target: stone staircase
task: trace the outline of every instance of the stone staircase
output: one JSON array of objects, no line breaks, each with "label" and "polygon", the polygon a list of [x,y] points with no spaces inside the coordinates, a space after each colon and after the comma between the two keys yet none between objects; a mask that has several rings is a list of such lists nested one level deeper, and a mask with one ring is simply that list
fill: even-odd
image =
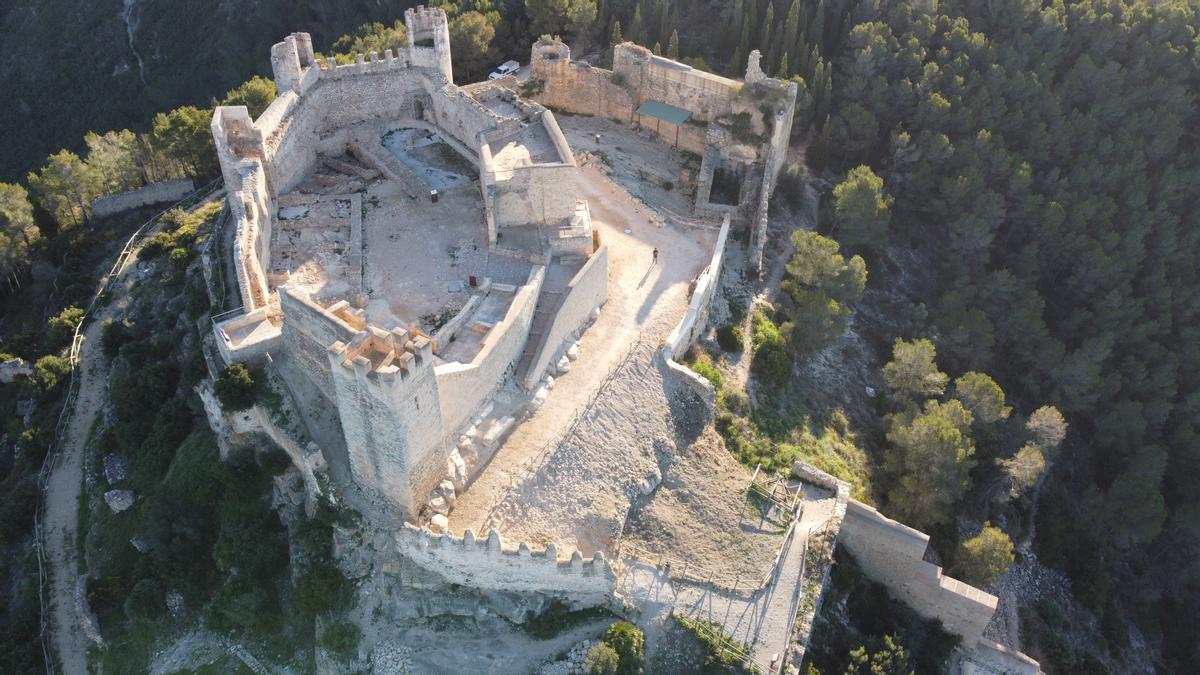
[{"label": "stone staircase", "polygon": [[516,381],[524,386],[530,368],[534,359],[540,350],[545,339],[547,330],[562,303],[564,296],[564,292],[560,290],[551,290],[543,288],[539,296],[525,348],[516,368]]}]

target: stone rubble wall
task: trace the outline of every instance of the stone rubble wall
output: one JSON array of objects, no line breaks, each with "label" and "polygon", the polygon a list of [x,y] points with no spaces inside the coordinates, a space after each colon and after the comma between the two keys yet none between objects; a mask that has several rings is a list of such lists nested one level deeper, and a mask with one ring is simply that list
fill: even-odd
[{"label": "stone rubble wall", "polygon": [[160,181],[132,190],[97,197],[92,203],[92,217],[101,218],[144,206],[178,201],[190,194],[194,188],[194,184],[190,177],[172,180]]},{"label": "stone rubble wall", "polygon": [[460,430],[475,413],[494,396],[518,362],[527,342],[538,298],[545,276],[545,267],[537,266],[532,269],[526,283],[517,290],[504,318],[493,327],[485,337],[483,346],[469,364],[454,362],[436,366],[435,371],[444,424],[444,438],[449,439]]},{"label": "stone rubble wall", "polygon": [[605,303],[608,297],[608,246],[601,246],[576,273],[566,288],[562,301],[551,322],[546,328],[545,337],[529,367],[523,384],[528,389],[532,389],[535,383],[540,380],[549,365],[559,359],[573,341],[577,333],[591,318],[593,311]]},{"label": "stone rubble wall", "polygon": [[477,589],[516,592],[535,592],[554,596],[577,608],[608,605],[615,591],[616,575],[600,551],[591,560],[585,560],[578,551],[573,552],[568,560],[559,560],[555,544],[548,544],[544,550],[534,551],[524,542],[515,549],[506,549],[498,532],[492,529],[486,539],[476,539],[470,529],[460,538],[444,533],[439,535],[406,523],[403,529],[396,533],[397,550],[420,566],[442,576],[446,581]]},{"label": "stone rubble wall", "polygon": [[695,69],[687,65],[654,55],[649,50],[629,42],[613,47],[613,72],[621,76],[637,93],[635,98],[638,104],[647,100],[657,100],[676,107],[691,111],[694,119],[700,122],[710,122],[733,111],[733,101],[742,86],[738,81]]},{"label": "stone rubble wall", "polygon": [[923,616],[941,621],[946,631],[962,637],[965,645],[974,645],[979,641],[997,606],[997,597],[943,574],[942,568],[925,561],[923,557],[928,544],[928,535],[883,516],[876,509],[850,499],[839,539],[855,557],[867,575],[885,585],[892,595]]}]

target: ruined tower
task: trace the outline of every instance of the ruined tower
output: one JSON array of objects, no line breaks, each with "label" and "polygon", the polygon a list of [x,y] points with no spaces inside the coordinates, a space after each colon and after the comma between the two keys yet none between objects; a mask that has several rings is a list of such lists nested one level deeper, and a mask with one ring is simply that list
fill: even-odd
[{"label": "ruined tower", "polygon": [[442,9],[419,6],[405,11],[405,20],[410,63],[415,66],[434,68],[443,74],[449,82],[453,83],[452,65],[447,16]]},{"label": "ruined tower", "polygon": [[414,519],[420,503],[443,477],[446,458],[442,444],[443,423],[434,371],[432,344],[428,338],[397,328],[389,332],[369,326],[349,343],[335,342],[328,349],[339,413],[346,441],[351,471],[356,483],[400,512],[405,518]]},{"label": "ruined tower", "polygon": [[271,53],[272,68],[278,94],[280,95],[298,88],[301,80],[303,70],[314,63],[315,59],[310,33],[299,32],[291,34],[282,41],[272,46]]}]

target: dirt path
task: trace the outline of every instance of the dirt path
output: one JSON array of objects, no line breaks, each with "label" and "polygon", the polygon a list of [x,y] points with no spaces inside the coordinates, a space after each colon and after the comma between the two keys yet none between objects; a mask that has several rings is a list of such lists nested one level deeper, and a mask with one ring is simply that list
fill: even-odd
[{"label": "dirt path", "polygon": [[[106,399],[107,363],[98,351],[104,320],[117,314],[127,306],[125,299],[113,302],[92,315],[84,332],[75,377],[79,378],[79,390],[58,450],[59,455],[47,480],[43,529],[46,560],[49,566],[52,638],[62,672],[72,675],[87,672],[88,623],[76,593],[80,562],[77,558],[77,521],[82,477],[83,451],[97,415],[104,407]],[[112,290],[114,295],[122,296],[131,288],[134,266],[128,263],[119,271]],[[129,260],[136,261],[136,253]]]},{"label": "dirt path", "polygon": [[[586,331],[581,342],[582,353],[570,372],[559,378],[545,405],[533,417],[521,423],[501,447],[477,480],[460,496],[449,520],[454,533],[470,528],[480,533],[491,511],[527,473],[530,461],[541,458],[548,448],[556,447],[573,426],[567,423],[596,398],[616,366],[625,363],[632,347],[640,342],[636,381],[623,383],[635,389],[622,392],[624,409],[635,410],[648,396],[657,408],[666,404],[658,369],[650,364],[651,354],[686,310],[688,286],[710,256],[716,233],[705,230],[684,230],[652,224],[653,210],[633,199],[593,165],[582,169],[581,196],[588,200],[602,243],[609,246],[609,298],[595,324]],[[624,425],[627,437],[637,437],[637,427]],[[660,249],[659,265],[651,265],[653,248]],[[536,538],[546,540],[557,532],[543,532]]]}]

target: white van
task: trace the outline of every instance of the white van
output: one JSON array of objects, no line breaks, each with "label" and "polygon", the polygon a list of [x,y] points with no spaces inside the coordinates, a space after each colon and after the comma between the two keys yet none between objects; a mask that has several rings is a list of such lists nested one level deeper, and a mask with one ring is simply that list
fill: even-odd
[{"label": "white van", "polygon": [[521,65],[513,59],[502,64],[493,71],[488,77],[489,80],[496,80],[506,76],[515,74]]}]

